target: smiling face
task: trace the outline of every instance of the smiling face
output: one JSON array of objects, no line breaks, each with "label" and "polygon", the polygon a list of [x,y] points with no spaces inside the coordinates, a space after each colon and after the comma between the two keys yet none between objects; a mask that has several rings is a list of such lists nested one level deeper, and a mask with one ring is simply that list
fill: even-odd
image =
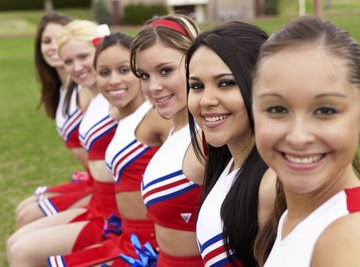
[{"label": "smiling face", "polygon": [[144,101],[144,98],[140,88],[140,80],[131,72],[130,65],[130,51],[128,49],[116,44],[107,48],[100,53],[97,59],[97,64],[96,68],[97,72],[97,85],[99,90],[110,103],[119,109],[126,107],[131,108],[131,104],[137,102],[136,100]]},{"label": "smiling face", "polygon": [[190,90],[188,98],[188,107],[196,122],[204,132],[208,143],[213,146],[219,147],[227,144],[231,150],[244,148],[248,141],[251,134],[247,113],[239,87],[232,72],[229,68],[214,51],[202,45],[193,55],[189,64],[189,80]]},{"label": "smiling face", "polygon": [[41,52],[44,59],[46,63],[50,66],[55,68],[62,67],[63,63],[60,59],[57,53],[57,39],[59,36],[63,28],[63,26],[59,24],[53,23],[48,23],[43,32],[41,36]]},{"label": "smiling face", "polygon": [[90,88],[95,85],[96,74],[95,70],[93,66],[93,62],[95,53],[95,48],[88,42],[72,38],[62,46],[59,52],[61,58],[64,63],[65,69],[68,74],[69,74],[70,78],[81,86]]},{"label": "smiling face", "polygon": [[345,61],[330,55],[322,45],[304,45],[292,50],[281,51],[264,59],[254,85],[253,108],[255,123],[255,133],[258,150],[265,161],[278,175],[284,185],[285,189],[299,194],[314,192],[321,190],[332,191],[328,189],[344,187],[347,177],[353,177],[351,162],[354,157],[359,140],[360,126],[360,89],[348,81],[348,68]]},{"label": "smiling face", "polygon": [[137,66],[141,81],[141,85],[144,92],[158,110],[161,116],[168,118],[172,118],[177,114],[182,111],[186,112],[186,83],[185,70],[183,56],[183,52],[177,49],[171,48],[160,43],[157,43],[152,46],[143,50],[138,51],[136,57]]}]

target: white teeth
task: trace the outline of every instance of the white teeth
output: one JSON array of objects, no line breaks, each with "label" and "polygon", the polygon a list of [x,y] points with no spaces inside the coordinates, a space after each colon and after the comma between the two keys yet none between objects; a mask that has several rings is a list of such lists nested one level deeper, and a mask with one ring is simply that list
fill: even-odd
[{"label": "white teeth", "polygon": [[123,94],[126,90],[124,89],[121,89],[117,90],[113,90],[107,91],[110,93],[108,94],[114,95],[114,96]]},{"label": "white teeth", "polygon": [[156,102],[160,104],[165,102],[169,100],[172,96],[166,96],[168,97],[158,98],[157,97]]},{"label": "white teeth", "polygon": [[205,121],[209,122],[213,122],[223,120],[227,118],[229,116],[227,115],[223,115],[219,116],[209,117],[204,117]]},{"label": "white teeth", "polygon": [[320,160],[323,157],[320,155],[312,156],[310,157],[306,157],[300,158],[292,156],[285,154],[286,159],[294,163],[301,164],[309,164],[314,163]]}]

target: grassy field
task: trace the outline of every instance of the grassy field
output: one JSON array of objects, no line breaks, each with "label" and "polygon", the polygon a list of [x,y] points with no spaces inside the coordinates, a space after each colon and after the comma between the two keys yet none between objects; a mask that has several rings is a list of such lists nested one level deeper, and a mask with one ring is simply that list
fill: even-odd
[{"label": "grassy field", "polygon": [[[14,230],[14,209],[17,203],[25,197],[31,194],[36,186],[45,184],[53,184],[69,180],[71,172],[79,167],[71,157],[58,136],[53,122],[46,117],[43,111],[36,110],[39,94],[39,89],[34,74],[33,51],[34,41],[33,36],[42,11],[21,13],[17,12],[5,13],[0,13],[0,126],[0,250],[0,266],[6,267],[5,244],[7,238]],[[360,42],[360,31],[358,27],[360,23],[360,12],[354,12],[354,8],[349,14],[342,7],[338,14],[332,11],[327,17],[336,24],[347,30]],[[257,24],[270,33],[293,18],[266,18],[251,22]],[[77,18],[92,19],[92,13],[88,10],[65,10],[64,13]],[[121,27],[116,29],[124,30],[132,35],[136,33],[137,28]],[[209,24],[201,26],[205,29],[214,26]]]}]

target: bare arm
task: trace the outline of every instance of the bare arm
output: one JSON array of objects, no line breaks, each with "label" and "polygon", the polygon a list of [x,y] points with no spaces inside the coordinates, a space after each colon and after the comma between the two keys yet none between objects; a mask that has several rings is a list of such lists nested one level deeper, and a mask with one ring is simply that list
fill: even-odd
[{"label": "bare arm", "polygon": [[259,223],[259,228],[261,229],[270,215],[274,208],[276,192],[276,174],[270,169],[268,169],[265,173],[260,184],[259,193],[258,215]]},{"label": "bare arm", "polygon": [[360,212],[359,212],[345,216],[337,220],[330,225],[325,230],[320,236],[315,246],[313,254],[311,267],[356,267],[360,266]]}]

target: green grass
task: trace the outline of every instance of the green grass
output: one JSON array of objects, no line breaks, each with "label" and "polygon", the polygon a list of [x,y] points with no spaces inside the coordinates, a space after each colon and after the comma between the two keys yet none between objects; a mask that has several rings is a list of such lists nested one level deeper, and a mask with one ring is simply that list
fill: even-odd
[{"label": "green grass", "polygon": [[[7,238],[15,230],[14,219],[14,210],[17,203],[27,196],[31,195],[36,186],[44,184],[53,184],[69,180],[72,171],[80,167],[73,159],[64,147],[62,140],[58,137],[54,123],[48,119],[43,111],[36,110],[37,103],[39,98],[39,87],[34,74],[33,52],[34,42],[33,35],[43,12],[39,11],[17,12],[0,13],[0,139],[0,247],[0,266],[6,267],[5,243]],[[327,17],[339,26],[345,28],[360,42],[360,31],[358,27],[360,20],[360,15],[344,16],[342,11],[340,15],[333,13]],[[250,21],[270,33],[287,22],[292,18],[265,18],[255,21]],[[64,13],[73,17],[87,19],[92,19],[92,12],[88,10],[60,10]],[[138,28],[127,28],[122,26],[113,30],[123,30],[132,35],[136,34]],[[202,25],[202,29],[211,28],[215,24]]]},{"label": "green grass", "polygon": [[27,196],[31,195],[35,187],[45,183],[52,184],[68,180],[73,169],[80,168],[74,161],[65,148],[60,138],[57,134],[54,123],[47,118],[44,113],[36,110],[39,93],[38,85],[34,77],[33,62],[33,38],[24,38],[22,39],[8,39],[0,41],[0,64],[1,68],[0,75],[0,170],[0,186],[1,190],[0,199],[0,266],[7,266],[5,252],[5,242],[10,233],[14,231],[14,209],[17,203]]}]

